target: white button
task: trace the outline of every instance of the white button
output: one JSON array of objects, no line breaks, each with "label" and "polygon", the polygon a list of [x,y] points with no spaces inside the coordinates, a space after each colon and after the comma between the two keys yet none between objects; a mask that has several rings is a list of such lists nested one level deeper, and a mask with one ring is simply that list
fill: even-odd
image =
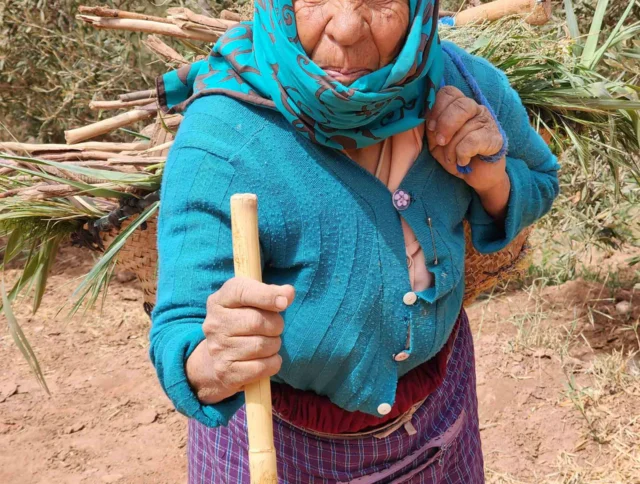
[{"label": "white button", "polygon": [[390,413],[392,408],[390,404],[386,403],[383,403],[379,405],[377,409],[378,413],[382,415],[386,415]]},{"label": "white button", "polygon": [[407,352],[403,351],[394,356],[394,360],[398,362],[404,361],[408,359],[409,358],[409,354]]},{"label": "white button", "polygon": [[411,305],[415,304],[417,300],[417,296],[415,292],[407,292],[403,297],[403,303],[407,305]]}]

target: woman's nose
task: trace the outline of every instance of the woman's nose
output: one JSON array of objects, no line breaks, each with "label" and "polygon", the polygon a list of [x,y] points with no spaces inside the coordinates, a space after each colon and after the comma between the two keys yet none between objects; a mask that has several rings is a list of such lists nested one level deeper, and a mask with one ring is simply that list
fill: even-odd
[{"label": "woman's nose", "polygon": [[326,35],[333,41],[339,45],[347,47],[355,44],[363,38],[366,34],[368,26],[357,5],[360,3],[353,0],[342,0],[332,2],[331,20],[327,23],[325,30]]}]

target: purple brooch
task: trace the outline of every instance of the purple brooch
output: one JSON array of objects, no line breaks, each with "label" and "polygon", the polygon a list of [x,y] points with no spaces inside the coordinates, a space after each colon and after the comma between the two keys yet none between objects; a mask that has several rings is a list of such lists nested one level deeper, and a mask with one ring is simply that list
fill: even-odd
[{"label": "purple brooch", "polygon": [[396,209],[400,211],[404,210],[409,207],[410,201],[410,196],[406,191],[399,189],[393,193],[393,204]]}]

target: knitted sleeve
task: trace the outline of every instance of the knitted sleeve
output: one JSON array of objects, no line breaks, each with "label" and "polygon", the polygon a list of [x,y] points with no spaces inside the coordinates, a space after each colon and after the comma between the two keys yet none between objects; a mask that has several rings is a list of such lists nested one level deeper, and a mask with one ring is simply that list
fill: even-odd
[{"label": "knitted sleeve", "polygon": [[158,222],[158,275],[157,300],[152,315],[152,325],[150,335],[150,357],[155,367],[162,387],[178,411],[211,427],[225,425],[243,403],[244,393],[239,394],[215,405],[202,405],[188,383],[185,371],[185,361],[205,337],[201,327],[206,316],[206,299],[234,274],[230,221],[229,196],[240,189],[234,167],[228,161],[200,148],[183,145],[171,150],[165,166],[161,188],[161,203]]},{"label": "knitted sleeve", "polygon": [[472,228],[472,241],[477,250],[482,253],[490,253],[500,250],[510,243],[521,230],[532,224],[548,212],[559,192],[559,186],[557,173],[559,166],[556,158],[541,137],[531,125],[527,112],[517,92],[510,86],[507,76],[501,71],[484,59],[472,55],[448,42],[448,47],[453,48],[491,106],[508,142],[508,150],[506,156],[506,170],[511,183],[511,189],[504,226],[496,224],[492,218],[484,209],[477,194],[473,192],[467,216]]}]

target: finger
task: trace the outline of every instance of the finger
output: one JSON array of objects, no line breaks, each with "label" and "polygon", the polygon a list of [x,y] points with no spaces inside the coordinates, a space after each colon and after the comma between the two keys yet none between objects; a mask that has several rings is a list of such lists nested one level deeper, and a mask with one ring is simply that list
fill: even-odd
[{"label": "finger", "polygon": [[436,131],[437,120],[448,105],[457,99],[465,96],[460,90],[453,86],[443,86],[437,93],[435,102],[428,114],[426,119],[427,123],[427,131]]},{"label": "finger", "polygon": [[228,371],[230,386],[238,387],[242,387],[254,382],[263,378],[268,378],[278,373],[282,364],[282,357],[278,354],[266,358],[247,361],[242,361],[232,362],[228,367]]},{"label": "finger", "polygon": [[[484,130],[485,125],[480,118],[477,116],[472,119],[468,120],[456,133],[446,146],[443,147],[445,154],[445,159],[454,164],[456,163],[462,166],[466,166],[460,163],[459,156],[457,150],[458,145],[468,134],[477,130]],[[476,145],[474,149],[478,150],[482,148],[480,145]],[[479,153],[475,152],[470,156],[474,156]],[[486,140],[482,140],[483,143]]]},{"label": "finger", "polygon": [[224,334],[230,336],[260,336],[275,337],[282,334],[284,327],[284,321],[282,317],[279,313],[251,308],[237,308],[231,309],[225,308],[221,308],[220,325],[219,331]]},{"label": "finger", "polygon": [[246,361],[271,357],[280,351],[281,345],[281,337],[249,336],[239,336],[237,337],[231,337],[226,339],[225,344],[229,345],[225,353],[225,358],[231,361]]},{"label": "finger", "polygon": [[478,129],[470,132],[457,144],[456,151],[457,164],[461,166],[466,166],[470,163],[472,158],[478,154],[478,147],[486,137],[486,132],[482,129]]},{"label": "finger", "polygon": [[468,122],[481,114],[481,107],[472,99],[464,97],[458,98],[451,102],[436,120],[436,126],[435,130],[436,136],[436,141],[439,145],[444,146],[448,145],[457,132]]},{"label": "finger", "polygon": [[219,305],[214,305],[208,313],[203,325],[203,332],[208,336],[217,336],[221,335],[228,336],[264,336],[273,337],[278,336],[283,332],[284,326],[284,322],[282,317],[279,313],[252,308],[247,307],[230,309]]},{"label": "finger", "polygon": [[230,279],[215,293],[210,298],[210,303],[220,305],[227,308],[252,307],[269,311],[279,312],[287,308],[293,301],[295,297],[295,289],[290,285],[273,285],[267,284],[244,277],[235,277]]}]

